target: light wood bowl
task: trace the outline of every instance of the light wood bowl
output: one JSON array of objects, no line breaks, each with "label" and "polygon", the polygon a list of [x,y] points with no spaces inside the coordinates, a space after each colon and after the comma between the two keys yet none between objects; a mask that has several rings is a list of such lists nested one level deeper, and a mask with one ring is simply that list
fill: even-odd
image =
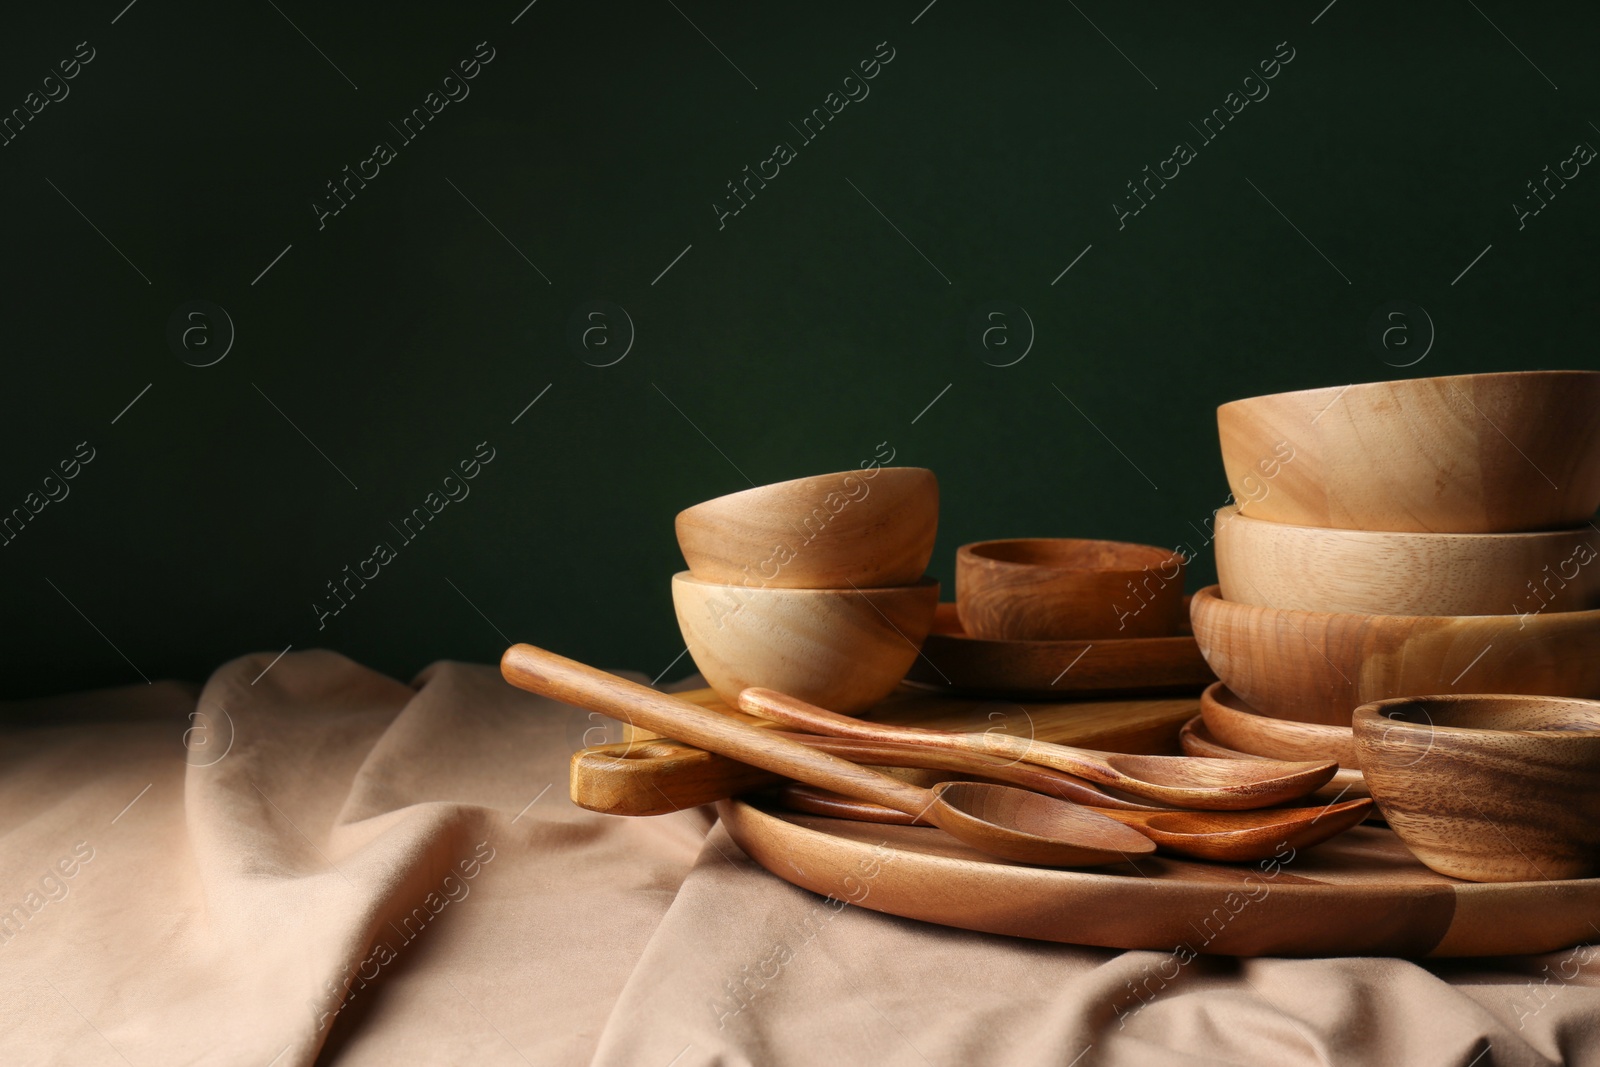
[{"label": "light wood bowl", "polygon": [[1364,705],[1354,713],[1353,727],[1371,794],[1390,825],[1423,864],[1443,875],[1475,881],[1514,881],[1582,878],[1600,874],[1600,702],[1525,696],[1452,695],[1393,699]]},{"label": "light wood bowl", "polygon": [[1579,697],[1600,696],[1600,610],[1517,616],[1396,616],[1299,612],[1240,604],[1222,599],[1215,585],[1197,592],[1191,600],[1191,621],[1201,653],[1221,681],[1248,704],[1283,719],[1348,726],[1353,709],[1368,702],[1421,693],[1500,692]]},{"label": "light wood bowl", "polygon": [[673,576],[673,603],[688,650],[710,687],[730,706],[737,706],[738,693],[750,686],[767,687],[834,711],[850,714],[866,709],[888,695],[906,674],[932,624],[938,600],[939,583],[927,578],[911,585],[884,588],[828,589],[751,588],[702,581],[686,571]]},{"label": "light wood bowl", "polygon": [[1349,727],[1277,719],[1249,705],[1234,694],[1220,681],[1209,686],[1201,695],[1200,708],[1202,718],[1211,736],[1224,745],[1255,756],[1292,761],[1315,760],[1335,760],[1344,768],[1360,769],[1359,754]]},{"label": "light wood bowl", "polygon": [[986,541],[961,546],[956,555],[957,610],[965,632],[979,639],[1013,641],[1056,641],[1169,636],[1178,632],[1183,614],[1183,557],[1168,549],[1115,541],[1043,538]]},{"label": "light wood bowl", "polygon": [[1314,612],[1405,615],[1490,615],[1600,609],[1600,531],[1589,525],[1566,530],[1497,534],[1469,534],[1357,531],[1276,523],[1241,515],[1234,506],[1217,511],[1214,529],[1217,572],[1223,598],[1234,602]]},{"label": "light wood bowl", "polygon": [[901,467],[837,472],[766,485],[708,500],[678,513],[675,523],[678,542],[692,574],[701,580],[759,588],[868,588],[914,584],[924,575],[935,544],[939,499],[937,479],[930,469]]},{"label": "light wood bowl", "polygon": [[1418,379],[1306,390],[1233,401],[1218,408],[1218,424],[1227,479],[1243,514],[1269,521],[1366,530],[1453,532],[1505,532],[1573,526],[1588,521],[1600,504],[1600,371],[1531,371]]}]

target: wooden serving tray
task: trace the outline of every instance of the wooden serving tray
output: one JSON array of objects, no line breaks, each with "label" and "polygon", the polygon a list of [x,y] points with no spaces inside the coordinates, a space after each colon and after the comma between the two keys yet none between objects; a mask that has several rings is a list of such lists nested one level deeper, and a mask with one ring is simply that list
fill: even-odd
[{"label": "wooden serving tray", "polygon": [[733,799],[717,807],[732,839],[763,868],[795,885],[876,911],[975,931],[1093,946],[1170,952],[1179,966],[1194,955],[1455,957],[1540,953],[1600,938],[1600,879],[1506,883],[1467,883],[1433,873],[1419,863],[1390,830],[1363,826],[1299,854],[1255,864],[1204,863],[1157,855],[1127,865],[1073,870],[1017,865],[968,848],[937,829],[864,823],[762,809]]}]

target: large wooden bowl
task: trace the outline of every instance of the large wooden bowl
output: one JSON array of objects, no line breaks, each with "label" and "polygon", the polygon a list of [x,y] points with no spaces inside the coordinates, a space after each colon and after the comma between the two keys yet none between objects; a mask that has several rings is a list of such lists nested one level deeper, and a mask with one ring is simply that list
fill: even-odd
[{"label": "large wooden bowl", "polygon": [[1453,532],[1505,532],[1573,526],[1587,521],[1600,504],[1600,371],[1532,371],[1431,378],[1324,388],[1256,397],[1222,405],[1217,411],[1222,453],[1230,486],[1243,514],[1275,522],[1369,530]]},{"label": "large wooden bowl", "polygon": [[692,575],[706,581],[758,587],[828,589],[906,585],[917,582],[925,572],[935,544],[939,499],[937,479],[931,470],[905,467],[836,472],[762,486],[702,502],[677,514],[676,535]]},{"label": "large wooden bowl", "polygon": [[1182,620],[1184,558],[1170,549],[1124,542],[1063,538],[1026,538],[979,542],[961,546],[956,555],[957,610],[964,630],[976,638],[1000,641],[1048,641],[1164,637],[1177,633]]},{"label": "large wooden bowl", "polygon": [[708,683],[729,706],[736,706],[739,693],[750,685],[771,688],[839,713],[852,713],[866,709],[886,697],[905,676],[931,626],[938,601],[939,584],[930,578],[901,587],[830,590],[824,589],[749,588],[702,581],[682,571],[671,581],[675,610],[689,652]]},{"label": "large wooden bowl", "polygon": [[1424,864],[1440,874],[1475,881],[1584,878],[1600,873],[1600,702],[1521,696],[1453,695],[1398,699],[1364,705],[1354,713],[1353,727],[1370,791],[1391,827]]},{"label": "large wooden bowl", "polygon": [[1222,599],[1215,585],[1197,592],[1191,600],[1191,618],[1197,643],[1209,666],[1229,689],[1254,708],[1284,719],[1349,726],[1354,708],[1368,702],[1415,694],[1493,692],[1582,697],[1600,696],[1600,611],[1484,616],[1394,616],[1300,612],[1240,604]]},{"label": "large wooden bowl", "polygon": [[1218,510],[1214,526],[1216,563],[1221,594],[1225,600],[1285,609],[1333,613],[1412,615],[1492,615],[1600,609],[1600,533],[1590,524],[1567,530],[1494,534],[1358,531],[1270,522],[1240,514],[1236,506]]}]

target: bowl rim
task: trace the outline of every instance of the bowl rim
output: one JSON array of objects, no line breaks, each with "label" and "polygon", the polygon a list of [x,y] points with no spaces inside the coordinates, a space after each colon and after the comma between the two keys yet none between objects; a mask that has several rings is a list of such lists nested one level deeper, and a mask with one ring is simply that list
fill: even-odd
[{"label": "bowl rim", "polygon": [[[1202,718],[1208,704],[1221,708],[1225,712],[1245,716],[1271,724],[1265,728],[1272,732],[1279,725],[1292,729],[1288,732],[1299,734],[1303,738],[1309,736],[1325,736],[1342,741],[1352,733],[1352,728],[1333,724],[1306,722],[1282,719],[1256,708],[1230,689],[1225,682],[1219,679],[1206,687],[1199,696]],[[1224,693],[1231,698],[1231,702],[1219,698],[1218,693]]]},{"label": "bowl rim", "polygon": [[[1600,700],[1575,697],[1554,697],[1524,694],[1451,693],[1398,697],[1362,704],[1352,711],[1352,730],[1358,742],[1363,741],[1363,734],[1355,725],[1359,722],[1383,722],[1388,724],[1384,731],[1396,730],[1406,734],[1444,735],[1464,739],[1491,739],[1498,736],[1507,736],[1570,741],[1600,739]],[[1567,729],[1502,729],[1450,725],[1431,722],[1424,724],[1392,719],[1383,714],[1384,709],[1404,705],[1431,703],[1460,704],[1480,701],[1493,701],[1512,704],[1531,702],[1576,705],[1593,710],[1595,721],[1591,728]],[[1368,740],[1369,744],[1382,743]]]},{"label": "bowl rim", "polygon": [[911,466],[880,466],[869,472],[864,468],[824,472],[806,475],[777,482],[754,486],[697,502],[679,511],[679,517],[713,506],[743,500],[754,499],[758,496],[776,490],[788,488],[805,482],[828,478],[843,478],[854,475],[869,481],[884,473],[922,472],[932,476],[936,487],[938,478],[931,468]]},{"label": "bowl rim", "polygon": [[[1589,626],[1600,628],[1600,608],[1573,611],[1531,612],[1525,616],[1517,614],[1463,615],[1391,615],[1363,613],[1316,612],[1249,604],[1222,598],[1219,583],[1200,588],[1192,595],[1191,602],[1197,607],[1208,602],[1216,602],[1229,608],[1303,618],[1355,619],[1381,625],[1390,621],[1401,623],[1419,620],[1446,622],[1473,620],[1499,620],[1501,625],[1508,625],[1514,620],[1525,619],[1523,625],[1547,630],[1580,629]],[[1579,698],[1551,698],[1556,699],[1583,699]]]},{"label": "bowl rim", "polygon": [[1217,407],[1219,415],[1225,410],[1266,400],[1290,398],[1316,399],[1319,394],[1341,393],[1353,391],[1367,391],[1379,386],[1408,387],[1436,384],[1444,382],[1462,382],[1471,380],[1569,376],[1600,380],[1600,371],[1579,369],[1541,369],[1533,370],[1502,371],[1375,381],[1316,387],[1265,394],[1228,401]]},{"label": "bowl rim", "polygon": [[[1019,537],[992,539],[967,543],[958,547],[955,557],[958,565],[964,560],[976,560],[986,567],[1017,571],[1028,570],[1046,572],[1062,576],[1138,574],[1177,559],[1181,570],[1189,561],[1177,550],[1143,543],[1094,538],[1064,537]],[[1138,566],[1079,567],[1043,562],[1021,562],[996,558],[982,551],[996,547],[1021,544],[1057,544],[1106,545],[1147,551],[1152,562]]]},{"label": "bowl rim", "polygon": [[725,583],[711,581],[696,577],[689,568],[672,574],[672,584],[696,585],[715,590],[743,590],[751,594],[777,594],[801,596],[808,594],[815,596],[826,594],[898,594],[907,595],[933,587],[936,597],[941,582],[927,573],[913,583],[901,585],[858,587],[792,587],[761,584]]},{"label": "bowl rim", "polygon": [[[1508,542],[1522,539],[1551,538],[1580,534],[1583,529],[1595,529],[1591,524],[1587,524],[1528,531],[1482,532],[1389,531],[1317,526],[1300,523],[1281,522],[1244,514],[1237,504],[1225,504],[1214,512],[1214,537],[1219,536],[1224,525],[1240,519],[1250,526],[1335,535],[1342,541],[1382,551],[1386,546],[1363,540],[1368,537],[1382,539],[1450,540],[1465,543],[1472,539],[1484,544],[1489,541]],[[1222,516],[1224,512],[1232,512],[1225,520]]]}]

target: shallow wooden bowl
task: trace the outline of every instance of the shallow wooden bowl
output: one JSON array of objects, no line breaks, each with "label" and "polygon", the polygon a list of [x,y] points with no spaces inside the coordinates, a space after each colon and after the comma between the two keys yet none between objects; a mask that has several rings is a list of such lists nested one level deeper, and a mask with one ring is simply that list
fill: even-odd
[{"label": "shallow wooden bowl", "polygon": [[931,470],[909,467],[836,472],[762,486],[705,501],[679,513],[675,523],[678,542],[692,574],[701,580],[761,588],[866,588],[913,584],[923,576],[932,554],[936,534],[939,499],[937,479]]},{"label": "shallow wooden bowl", "polygon": [[1217,573],[1223,598],[1234,602],[1313,612],[1404,615],[1494,615],[1600,609],[1600,532],[1589,524],[1566,530],[1498,534],[1359,531],[1271,522],[1242,515],[1234,506],[1217,511],[1214,530]]},{"label": "shallow wooden bowl", "polygon": [[1219,681],[1208,687],[1201,695],[1201,716],[1211,735],[1223,744],[1252,755],[1283,760],[1336,760],[1342,767],[1359,769],[1360,763],[1351,728],[1279,719],[1260,711],[1244,702]]},{"label": "shallow wooden bowl", "polygon": [[[1179,746],[1183,754],[1203,758],[1261,760],[1273,758],[1252,753],[1227,745],[1212,734],[1203,717],[1197,715],[1182,725],[1179,734]],[[1341,766],[1330,780],[1310,796],[1311,798],[1331,803],[1370,796],[1362,771],[1353,767]]]},{"label": "shallow wooden bowl", "polygon": [[1220,680],[1251,707],[1270,709],[1273,716],[1304,722],[1348,726],[1353,709],[1368,702],[1421,693],[1501,692],[1580,697],[1600,696],[1600,610],[1529,615],[1441,616],[1391,616],[1290,611],[1225,601],[1213,585],[1193,595],[1190,615],[1200,652]]},{"label": "shallow wooden bowl", "polygon": [[853,713],[866,709],[888,695],[906,674],[931,626],[938,599],[939,583],[928,578],[911,585],[884,588],[828,589],[749,588],[702,581],[682,571],[672,581],[674,608],[689,652],[708,683],[729,706],[737,706],[738,693],[751,685],[771,688],[836,712]]},{"label": "shallow wooden bowl", "polygon": [[1600,873],[1600,702],[1524,696],[1451,695],[1394,699],[1364,705],[1354,713],[1353,727],[1371,793],[1389,824],[1423,863],[1438,873],[1478,882],[1582,878]]},{"label": "shallow wooden bowl", "polygon": [[956,557],[957,608],[964,630],[977,639],[1013,641],[1050,641],[1169,636],[1178,631],[1183,611],[1183,558],[1169,549],[1113,541],[1047,538],[985,541],[961,546]]},{"label": "shallow wooden bowl", "polygon": [[1306,390],[1238,400],[1217,409],[1222,452],[1230,486],[1243,514],[1275,522],[1369,530],[1453,532],[1504,532],[1567,527],[1586,522],[1600,505],[1600,371],[1531,371],[1418,379]]}]

